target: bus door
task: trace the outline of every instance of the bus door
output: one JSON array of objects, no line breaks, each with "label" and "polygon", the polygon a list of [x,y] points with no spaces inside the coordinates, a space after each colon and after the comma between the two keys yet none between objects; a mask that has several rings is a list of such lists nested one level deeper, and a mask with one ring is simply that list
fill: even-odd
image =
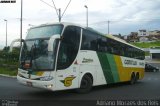
[{"label": "bus door", "polygon": [[77,88],[78,86],[78,79],[79,69],[79,65],[77,64],[76,63],[75,57],[77,57],[73,55],[77,55],[74,52],[73,48],[70,47],[65,44],[61,43],[61,45],[64,45],[60,47],[58,59],[57,64],[56,79],[56,86],[57,90],[66,89]]},{"label": "bus door", "polygon": [[80,27],[72,26],[67,26],[65,29],[63,35],[62,33],[63,38],[60,43],[57,62],[57,67],[56,82],[56,86],[57,90],[63,89],[67,89],[76,88],[78,87],[78,79],[79,65],[76,64],[77,59],[78,55],[80,41],[81,29]]}]

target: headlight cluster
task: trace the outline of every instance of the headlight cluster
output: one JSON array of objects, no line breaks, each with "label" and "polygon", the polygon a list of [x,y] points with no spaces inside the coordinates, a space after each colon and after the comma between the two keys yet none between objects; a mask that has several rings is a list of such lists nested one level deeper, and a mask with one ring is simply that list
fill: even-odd
[{"label": "headlight cluster", "polygon": [[53,79],[53,77],[51,76],[44,76],[46,77],[41,77],[40,80],[43,81],[49,81]]}]

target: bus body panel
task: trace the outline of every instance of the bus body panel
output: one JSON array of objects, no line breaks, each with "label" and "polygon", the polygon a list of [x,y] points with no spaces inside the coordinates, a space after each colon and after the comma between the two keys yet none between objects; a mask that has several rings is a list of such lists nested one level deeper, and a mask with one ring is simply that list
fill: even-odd
[{"label": "bus body panel", "polygon": [[[124,57],[111,54],[105,53],[97,53],[98,57],[99,57],[99,61],[100,61],[103,72],[104,75],[107,83],[115,83],[119,82],[130,81],[132,72],[136,73],[139,72],[140,78],[141,79],[143,78],[144,74],[144,68],[145,62],[142,60],[135,59],[129,58]],[[129,60],[131,61],[128,61]],[[125,62],[126,61],[128,62]]]},{"label": "bus body panel", "polygon": [[[79,84],[81,82],[82,78],[84,75],[84,74],[88,73],[90,73],[92,75],[93,79],[93,85],[101,85],[106,84],[106,82],[104,76],[99,60],[95,51],[83,50],[81,50],[79,56],[78,55],[79,59],[78,59],[79,61],[77,62],[80,62],[80,75],[79,82],[80,80]],[[83,74],[81,74],[82,72]]]},{"label": "bus body panel", "polygon": [[79,75],[78,77],[79,73],[79,65],[72,64],[69,68],[62,70],[57,70],[56,73],[56,90],[60,90],[69,89],[78,88],[78,83],[77,83],[79,80]]},{"label": "bus body panel", "polygon": [[[137,69],[137,66],[134,66],[135,63],[133,62],[132,66],[127,63],[123,62],[126,60],[133,60],[133,59],[128,58],[110,54],[102,53],[97,53],[94,51],[85,51],[83,50],[79,52],[77,59],[74,60],[78,62],[76,64],[72,64],[69,68],[62,70],[53,71],[52,73],[50,72],[41,72],[33,73],[36,75],[31,75],[31,78],[29,79],[22,78],[18,76],[17,78],[22,84],[27,85],[27,82],[32,82],[32,86],[37,87],[43,88],[47,88],[46,86],[50,84],[53,84],[53,88],[49,89],[52,90],[61,90],[79,88],[80,86],[80,84],[83,77],[86,73],[90,73],[93,77],[93,86],[108,84],[121,82],[128,81],[129,81],[131,77],[131,73],[134,72],[136,73],[139,72],[140,78],[141,80],[144,76],[144,68],[143,66],[139,66]],[[49,76],[49,75],[54,77],[55,78],[51,81],[39,81],[33,80],[40,77],[41,76]],[[26,73],[23,73],[27,71],[19,70],[19,75],[24,75],[26,78],[30,75]],[[135,59],[134,60],[134,61],[138,62],[137,64],[145,62]]]}]

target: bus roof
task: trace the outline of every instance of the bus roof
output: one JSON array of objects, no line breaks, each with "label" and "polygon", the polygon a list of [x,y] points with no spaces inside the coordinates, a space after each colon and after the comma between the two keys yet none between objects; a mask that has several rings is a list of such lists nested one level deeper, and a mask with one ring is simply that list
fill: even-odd
[{"label": "bus roof", "polygon": [[125,40],[119,38],[112,35],[106,35],[106,37],[110,38],[117,41],[128,45],[141,50],[143,51],[143,49],[138,47],[126,42]]},{"label": "bus roof", "polygon": [[106,35],[102,33],[100,33],[100,32],[95,30],[95,29],[89,27],[85,27],[78,24],[71,23],[67,22],[56,22],[54,23],[49,23],[43,24],[36,26],[31,27],[30,29],[38,27],[47,26],[48,25],[61,24],[65,26],[71,25],[75,26],[79,26],[80,27],[91,31],[99,34],[103,36],[117,41],[125,44],[133,47],[139,49],[143,51],[144,50],[140,48],[131,44],[130,44],[123,40],[117,37],[110,35]]},{"label": "bus roof", "polygon": [[133,47],[141,50],[144,51],[144,50],[138,47],[128,43],[124,40],[119,38],[112,35],[107,35],[109,34],[106,35],[97,31],[92,28],[88,27],[89,28],[85,28],[87,29],[94,32],[99,34],[103,36],[117,41],[125,44]]},{"label": "bus roof", "polygon": [[30,29],[34,28],[39,27],[50,25],[61,24],[65,26],[71,25],[78,26],[84,28],[86,28],[82,26],[77,24],[66,22],[55,22],[53,23],[48,23],[42,24],[35,26],[31,27]]}]

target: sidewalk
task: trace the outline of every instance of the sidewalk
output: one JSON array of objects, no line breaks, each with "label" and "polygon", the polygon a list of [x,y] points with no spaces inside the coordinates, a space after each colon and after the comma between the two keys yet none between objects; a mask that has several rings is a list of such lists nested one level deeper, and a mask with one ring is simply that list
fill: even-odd
[{"label": "sidewalk", "polygon": [[0,76],[5,77],[12,78],[16,78],[18,76],[13,76],[2,74],[0,74]]}]

